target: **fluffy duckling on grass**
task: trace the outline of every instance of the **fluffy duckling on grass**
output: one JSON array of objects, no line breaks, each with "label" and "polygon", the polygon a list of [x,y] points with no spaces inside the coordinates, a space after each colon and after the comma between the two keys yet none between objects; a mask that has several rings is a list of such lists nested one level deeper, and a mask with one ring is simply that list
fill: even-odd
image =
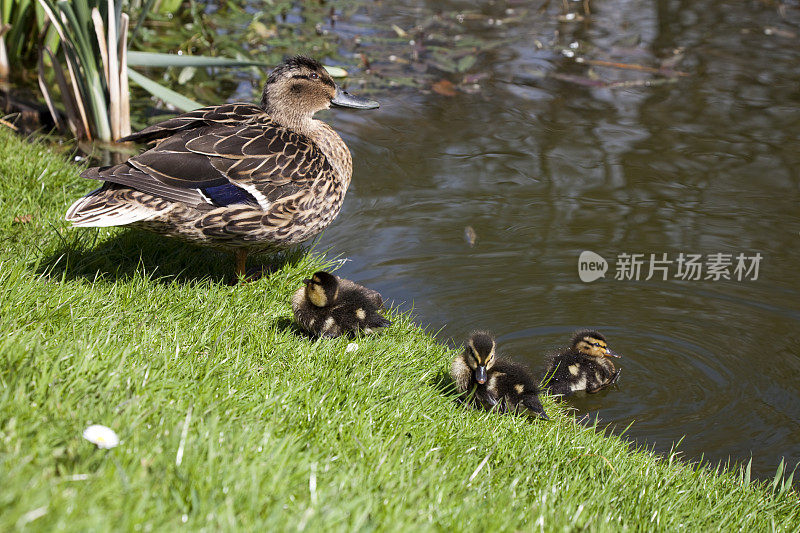
[{"label": "fluffy duckling on grass", "polygon": [[314,336],[334,338],[344,334],[371,333],[376,329],[389,326],[392,322],[379,314],[383,304],[382,296],[377,292],[324,271],[318,271],[311,278],[303,280],[304,286],[299,288],[293,296],[292,305],[295,319],[302,329]]},{"label": "fluffy duckling on grass", "polygon": [[589,393],[595,393],[614,384],[617,380],[621,370],[615,367],[610,357],[622,357],[609,349],[606,339],[602,334],[593,330],[580,330],[575,333],[570,346],[553,355],[549,356],[546,373],[544,379],[546,383],[545,387],[550,394],[565,396],[577,391],[584,390]]},{"label": "fluffy duckling on grass", "polygon": [[467,401],[487,409],[496,409],[502,412],[525,412],[530,415],[549,420],[538,397],[539,390],[536,381],[525,366],[496,356],[496,341],[489,332],[477,331],[470,336],[463,352],[452,361],[451,374],[458,390]]}]

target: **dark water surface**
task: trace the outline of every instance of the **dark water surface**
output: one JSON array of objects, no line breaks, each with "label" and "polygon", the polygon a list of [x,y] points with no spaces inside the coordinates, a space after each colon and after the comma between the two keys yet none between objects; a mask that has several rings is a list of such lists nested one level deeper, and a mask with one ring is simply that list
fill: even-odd
[{"label": "dark water surface", "polygon": [[[503,353],[539,366],[545,352],[566,342],[573,329],[591,325],[606,333],[613,348],[624,355],[619,389],[571,400],[573,406],[621,430],[633,422],[627,435],[662,452],[684,436],[680,449],[691,459],[747,461],[752,456],[754,474],[772,476],[782,457],[792,468],[800,459],[800,37],[800,4],[761,1],[729,2],[592,1],[593,17],[582,22],[560,23],[561,3],[375,2],[335,26],[347,38],[361,37],[375,70],[397,71],[387,55],[410,59],[413,45],[378,48],[374,26],[410,28],[437,11],[479,13],[460,31],[488,40],[509,40],[502,46],[479,53],[472,71],[487,74],[474,94],[459,91],[453,97],[404,88],[381,94],[382,109],[367,113],[334,112],[325,116],[345,138],[354,154],[355,176],[342,213],[319,244],[350,259],[340,273],[381,291],[403,309],[413,308],[418,321],[458,344],[475,327],[496,331]],[[658,67],[680,49],[683,58],[673,68],[689,73],[675,82],[653,86],[609,89],[541,76],[544,71],[609,81],[664,79],[646,72],[578,64],[559,51],[573,43],[583,57]],[[731,280],[679,280],[673,262],[667,280],[647,278],[650,254],[674,260],[681,254],[732,254]],[[593,250],[611,263],[604,279],[585,284],[578,277],[578,255]],[[640,280],[614,280],[618,254],[645,253]],[[736,255],[762,255],[757,279],[735,280]],[[466,226],[473,227],[478,241],[471,248],[464,237]],[[457,84],[462,76],[441,74]],[[581,3],[568,3],[578,13]]]}]

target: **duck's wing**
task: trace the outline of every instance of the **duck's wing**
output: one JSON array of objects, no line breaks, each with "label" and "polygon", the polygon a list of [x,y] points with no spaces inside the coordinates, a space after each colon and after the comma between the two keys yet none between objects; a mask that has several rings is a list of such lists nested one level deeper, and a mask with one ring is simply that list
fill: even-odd
[{"label": "duck's wing", "polygon": [[550,420],[549,416],[546,413],[537,394],[527,394],[523,397],[522,401],[522,405],[538,417],[545,420]]},{"label": "duck's wing", "polygon": [[189,205],[198,206],[207,203],[205,198],[197,188],[174,187],[166,184],[136,168],[125,163],[115,166],[90,168],[81,174],[84,178],[104,181],[121,185],[125,185],[134,189],[151,193],[166,199],[185,203]]},{"label": "duck's wing", "polygon": [[369,301],[371,305],[379,309],[383,307],[383,299],[381,295],[378,291],[360,285],[348,279],[337,276],[337,278],[340,284],[340,290],[361,294],[365,298]]},{"label": "duck's wing", "polygon": [[252,122],[268,119],[264,111],[254,104],[242,103],[231,103],[222,105],[205,107],[179,115],[175,117],[148,127],[140,131],[120,139],[119,142],[131,141],[144,143],[167,138],[179,131],[217,124],[234,126]]},{"label": "duck's wing", "polygon": [[261,122],[244,125],[216,124],[176,131],[145,152],[129,159],[124,165],[128,170],[111,167],[87,170],[82,176],[123,184],[136,189],[197,206],[210,208],[235,204],[247,204],[260,207],[266,212],[275,201],[289,202],[291,196],[298,197],[311,188],[315,180],[324,172],[334,172],[327,159],[312,141],[279,125],[268,118]]}]

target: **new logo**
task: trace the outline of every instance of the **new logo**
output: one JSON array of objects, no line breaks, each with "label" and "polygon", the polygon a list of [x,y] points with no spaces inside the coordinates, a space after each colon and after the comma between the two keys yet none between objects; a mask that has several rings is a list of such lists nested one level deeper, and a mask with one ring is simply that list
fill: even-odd
[{"label": "new logo", "polygon": [[604,277],[608,269],[608,264],[606,260],[595,252],[589,251],[584,251],[579,255],[578,266],[578,271],[581,281],[588,283]]}]

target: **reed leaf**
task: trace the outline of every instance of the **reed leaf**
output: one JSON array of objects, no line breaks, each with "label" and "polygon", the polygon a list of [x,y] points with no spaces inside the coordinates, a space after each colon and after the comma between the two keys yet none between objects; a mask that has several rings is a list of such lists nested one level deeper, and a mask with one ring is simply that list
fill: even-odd
[{"label": "reed leaf", "polygon": [[[152,52],[128,51],[128,66],[136,66],[157,68],[176,67],[233,67],[252,66],[269,67],[270,65],[262,61],[245,60],[220,57],[202,56],[182,55]],[[324,65],[331,77],[347,77],[347,71],[340,67]]]},{"label": "reed leaf", "polygon": [[197,56],[172,54],[152,52],[128,51],[128,62],[129,66],[151,67],[157,68],[174,67],[185,67],[189,66],[198,67],[228,67],[251,66],[264,66],[263,62],[247,60],[240,60],[221,57]]},{"label": "reed leaf", "polygon": [[116,10],[114,0],[108,0],[107,46],[109,51],[108,64],[108,71],[110,75],[108,79],[109,107],[109,115],[111,130],[111,138],[116,139],[120,138],[120,96],[119,57],[118,50]]},{"label": "reed leaf", "polygon": [[129,16],[123,12],[120,16],[120,30],[119,49],[118,51],[120,59],[120,78],[119,76],[121,90],[120,105],[120,128],[119,137],[124,137],[131,134],[130,108],[130,93],[128,79],[127,55],[128,55],[126,43],[127,43],[129,23]]},{"label": "reed leaf", "polygon": [[167,103],[183,111],[189,111],[203,107],[203,105],[184,96],[158,83],[128,67],[128,75],[131,81],[139,85],[153,95]]}]

